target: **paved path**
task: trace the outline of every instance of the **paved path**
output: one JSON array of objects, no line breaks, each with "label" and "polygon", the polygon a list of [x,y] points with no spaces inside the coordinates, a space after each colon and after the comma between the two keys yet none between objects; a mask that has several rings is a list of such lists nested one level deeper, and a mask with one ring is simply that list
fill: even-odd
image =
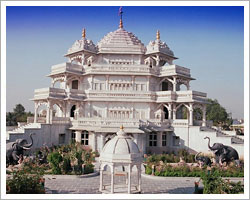
[{"label": "paved path", "polygon": [[[68,193],[75,194],[88,194],[101,193],[98,191],[99,187],[99,183],[100,177],[99,175],[92,177],[81,177],[69,175],[59,176],[46,176],[45,183],[46,193],[59,194],[70,194]],[[194,190],[194,181],[199,178],[181,177],[182,178],[176,177],[170,177],[159,180],[152,179],[142,176],[142,193],[148,194],[153,193],[161,193],[184,194],[192,194]],[[121,176],[115,176],[115,184],[125,184],[125,177]],[[110,184],[110,176],[106,175],[104,177],[104,184]],[[132,185],[136,183],[136,174],[132,178]]]},{"label": "paved path", "polygon": [[[78,176],[74,175],[46,175],[45,178],[45,185],[46,193],[59,194],[100,194],[99,190],[100,176],[96,175],[91,177]],[[141,185],[142,194],[148,194],[153,193],[157,194],[161,193],[180,194],[192,194],[194,191],[194,182],[200,179],[197,177],[150,177],[152,176],[145,177],[145,174],[142,178],[142,187]],[[115,181],[114,179],[115,184],[125,184],[125,176],[115,176]],[[137,174],[133,170],[132,175],[132,185],[137,183]],[[110,184],[111,180],[110,179],[110,175],[106,174],[104,177],[104,184]],[[94,167],[98,172],[98,164]],[[235,181],[239,181],[236,178]]]}]

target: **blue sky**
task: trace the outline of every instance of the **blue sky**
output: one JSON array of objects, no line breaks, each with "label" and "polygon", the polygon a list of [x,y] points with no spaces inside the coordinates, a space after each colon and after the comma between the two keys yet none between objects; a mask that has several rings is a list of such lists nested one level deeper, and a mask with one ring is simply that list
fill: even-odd
[{"label": "blue sky", "polygon": [[[150,40],[155,40],[156,30],[159,29],[161,34],[161,40],[165,41],[178,58],[174,63],[191,69],[191,76],[197,79],[191,82],[191,89],[208,93],[209,98],[216,99],[232,114],[234,118],[243,118],[244,112],[244,64],[244,8],[239,6],[229,6],[217,7],[207,6],[201,7],[197,6],[193,7],[157,6],[153,7],[123,6],[124,16],[123,14],[124,28],[128,31],[133,32],[146,46]],[[87,38],[93,40],[95,44],[102,39],[104,35],[118,28],[119,20],[118,11],[119,7],[93,7],[87,6],[55,7],[43,6],[32,7],[18,6],[16,7],[7,7],[7,111],[11,111],[16,104],[20,103],[24,105],[27,111],[33,111],[34,106],[33,102],[28,100],[33,97],[34,89],[46,87],[50,87],[50,78],[46,77],[49,73],[52,65],[67,61],[63,56],[76,40],[81,38],[81,31],[85,26]]]}]

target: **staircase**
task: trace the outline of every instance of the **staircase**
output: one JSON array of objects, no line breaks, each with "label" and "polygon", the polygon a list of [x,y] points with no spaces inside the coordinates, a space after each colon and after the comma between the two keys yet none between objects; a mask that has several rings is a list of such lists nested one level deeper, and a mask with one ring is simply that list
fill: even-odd
[{"label": "staircase", "polygon": [[237,135],[230,135],[226,133],[225,133],[222,131],[212,127],[200,127],[201,132],[202,131],[211,132],[216,132],[217,137],[231,137],[231,143],[234,144],[244,144],[244,139],[241,138],[236,136]]},{"label": "staircase", "polygon": [[7,131],[11,134],[12,133],[18,133],[22,134],[25,133],[25,129],[29,128],[30,129],[37,129],[41,128],[41,127],[40,123],[29,123],[25,125],[24,126],[18,127],[15,129],[11,131]]}]

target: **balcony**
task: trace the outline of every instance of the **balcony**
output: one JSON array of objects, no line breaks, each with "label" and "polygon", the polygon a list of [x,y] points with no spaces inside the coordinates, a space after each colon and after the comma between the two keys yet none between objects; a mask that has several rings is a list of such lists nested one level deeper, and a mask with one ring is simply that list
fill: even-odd
[{"label": "balcony", "polygon": [[48,75],[50,76],[63,73],[67,72],[81,75],[82,73],[83,75],[83,66],[76,64],[65,62],[67,63],[56,64],[58,65],[53,65],[51,68],[51,73]]},{"label": "balcony", "polygon": [[35,90],[34,99],[31,100],[38,100],[50,98],[58,99],[62,99],[69,98],[77,100],[82,100],[85,98],[85,94],[84,91],[72,89],[68,90],[57,88],[52,88],[50,87],[48,88],[37,89]]},{"label": "balcony", "polygon": [[160,68],[159,69],[157,73],[159,77],[162,77],[175,75],[179,75],[191,78],[190,71],[190,69],[176,65],[170,65],[168,66],[164,66]]},{"label": "balcony", "polygon": [[177,92],[169,91],[160,91],[156,92],[156,97],[157,95],[156,102],[158,103],[171,102],[173,101],[182,103],[189,102],[194,102],[207,103],[207,97],[206,93],[199,92],[190,90],[188,91],[175,91]]},{"label": "balcony", "polygon": [[37,100],[51,98],[63,99],[67,96],[65,91],[64,89],[54,88],[49,88],[51,87],[48,88],[36,89],[34,93],[35,93],[34,95],[34,99],[32,100]]}]

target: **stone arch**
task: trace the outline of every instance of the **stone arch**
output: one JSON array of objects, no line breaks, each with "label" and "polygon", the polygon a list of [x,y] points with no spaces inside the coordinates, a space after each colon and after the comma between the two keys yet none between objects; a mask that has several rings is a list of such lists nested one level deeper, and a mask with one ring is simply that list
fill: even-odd
[{"label": "stone arch", "polygon": [[52,116],[55,117],[63,117],[63,107],[57,102],[56,102],[52,104],[53,112]]},{"label": "stone arch", "polygon": [[168,109],[164,106],[163,105],[164,118],[165,119],[169,119],[169,113]]},{"label": "stone arch", "polygon": [[176,111],[176,119],[188,119],[188,109],[187,105],[183,104],[181,104],[177,106]]}]

